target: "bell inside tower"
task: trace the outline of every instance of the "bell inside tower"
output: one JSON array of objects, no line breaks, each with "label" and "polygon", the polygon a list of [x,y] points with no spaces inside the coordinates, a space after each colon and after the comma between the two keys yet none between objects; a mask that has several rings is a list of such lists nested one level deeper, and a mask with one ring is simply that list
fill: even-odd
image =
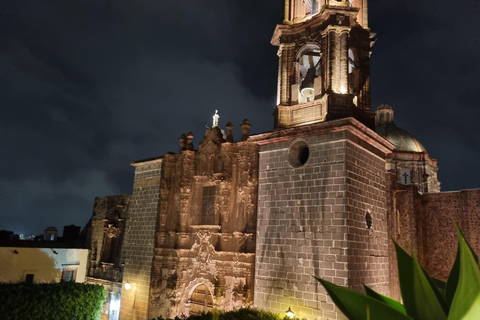
[{"label": "bell inside tower", "polygon": [[293,94],[298,97],[299,103],[313,101],[321,92],[321,56],[320,47],[316,45],[309,45],[299,54],[295,68],[296,68],[295,77],[296,77],[293,91],[298,91]]}]

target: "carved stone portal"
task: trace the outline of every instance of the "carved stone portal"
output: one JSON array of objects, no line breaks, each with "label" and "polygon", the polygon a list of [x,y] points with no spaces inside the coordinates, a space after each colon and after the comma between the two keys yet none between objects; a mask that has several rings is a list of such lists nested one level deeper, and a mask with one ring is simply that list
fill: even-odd
[{"label": "carved stone portal", "polygon": [[199,240],[195,242],[191,249],[193,252],[195,257],[195,261],[193,263],[193,267],[190,271],[190,276],[193,276],[197,274],[204,274],[206,273],[215,276],[216,274],[215,262],[213,260],[215,253],[215,247],[211,244],[212,232],[208,230],[199,230],[196,234]]}]

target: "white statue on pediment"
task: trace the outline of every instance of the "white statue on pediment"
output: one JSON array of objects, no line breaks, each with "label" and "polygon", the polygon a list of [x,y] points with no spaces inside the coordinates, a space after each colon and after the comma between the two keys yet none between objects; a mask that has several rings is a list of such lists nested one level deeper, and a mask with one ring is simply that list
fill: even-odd
[{"label": "white statue on pediment", "polygon": [[220,117],[218,113],[218,110],[215,110],[215,114],[213,116],[213,123],[212,128],[218,127],[219,119]]}]

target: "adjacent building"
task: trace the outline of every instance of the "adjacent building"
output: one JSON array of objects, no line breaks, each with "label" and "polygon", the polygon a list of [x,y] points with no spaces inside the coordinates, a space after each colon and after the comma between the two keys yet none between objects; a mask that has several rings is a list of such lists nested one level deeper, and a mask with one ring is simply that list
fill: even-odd
[{"label": "adjacent building", "polygon": [[[57,239],[58,231],[55,227],[49,227],[45,231],[43,236],[45,240],[41,241],[10,239],[0,240],[0,283],[16,283],[20,282],[39,283],[47,283],[65,281],[85,282],[88,255],[89,251],[83,247],[83,242],[79,242],[74,239]],[[81,227],[70,226],[63,230],[65,236],[65,230],[74,229],[74,234]],[[78,238],[78,231],[76,235]]]}]

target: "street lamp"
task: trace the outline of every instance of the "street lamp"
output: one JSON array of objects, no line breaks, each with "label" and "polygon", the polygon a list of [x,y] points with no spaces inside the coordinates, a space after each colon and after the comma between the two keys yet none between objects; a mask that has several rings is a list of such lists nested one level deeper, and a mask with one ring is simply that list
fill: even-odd
[{"label": "street lamp", "polygon": [[292,311],[290,307],[289,307],[287,311],[285,312],[286,316],[290,318],[291,319],[293,319],[295,313]]},{"label": "street lamp", "polygon": [[[133,319],[135,320],[136,318],[135,306],[136,298],[136,292],[137,290],[136,285],[134,282],[133,289],[133,304],[132,308],[133,314]],[[132,288],[132,284],[128,281],[124,284],[125,289],[128,291]]]}]

